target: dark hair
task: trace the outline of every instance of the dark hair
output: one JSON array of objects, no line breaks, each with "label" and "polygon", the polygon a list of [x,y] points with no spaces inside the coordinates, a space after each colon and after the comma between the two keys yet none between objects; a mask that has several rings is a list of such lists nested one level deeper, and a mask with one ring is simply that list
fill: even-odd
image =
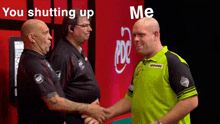
[{"label": "dark hair", "polygon": [[[71,25],[72,25],[71,28],[72,31],[74,31],[74,28],[75,26],[78,22],[80,15],[81,17],[80,13],[81,9],[73,9],[71,10],[75,10],[75,18],[71,19],[68,13],[68,16],[65,16],[62,22],[62,30],[65,37],[68,33],[68,26]],[[89,19],[90,21],[92,20],[90,19]],[[87,17],[87,12],[86,15]],[[84,12],[83,10],[82,12]]]}]

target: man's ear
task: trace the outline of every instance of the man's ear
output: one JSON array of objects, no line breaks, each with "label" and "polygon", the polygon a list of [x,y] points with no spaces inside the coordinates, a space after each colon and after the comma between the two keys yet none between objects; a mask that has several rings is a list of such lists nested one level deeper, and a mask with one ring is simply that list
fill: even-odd
[{"label": "man's ear", "polygon": [[74,30],[72,26],[73,25],[68,25],[68,31],[72,33],[73,33],[73,29]]},{"label": "man's ear", "polygon": [[156,41],[159,37],[159,32],[158,31],[154,31],[154,34],[153,32],[155,39]]},{"label": "man's ear", "polygon": [[31,32],[28,36],[28,38],[32,44],[33,43],[35,42],[35,37]]}]

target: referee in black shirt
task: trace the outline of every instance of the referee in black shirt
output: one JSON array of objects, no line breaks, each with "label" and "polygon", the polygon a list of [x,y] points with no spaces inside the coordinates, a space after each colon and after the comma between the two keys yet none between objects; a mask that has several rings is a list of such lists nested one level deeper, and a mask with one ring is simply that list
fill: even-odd
[{"label": "referee in black shirt", "polygon": [[[100,99],[100,90],[98,84],[91,66],[86,56],[81,47],[81,45],[89,39],[90,33],[92,29],[90,25],[90,20],[85,16],[80,16],[80,9],[75,9],[75,18],[71,20],[68,16],[63,18],[63,30],[64,36],[58,43],[58,45],[56,45],[51,57],[50,62],[52,66],[56,72],[60,77],[60,82],[64,91],[66,98],[74,102],[91,103],[96,99]],[[69,124],[84,124],[84,120],[82,119],[80,114],[67,114],[67,118],[66,123]]]},{"label": "referee in black shirt", "polygon": [[22,26],[21,31],[21,36],[24,43],[24,50],[22,54],[20,59],[17,78],[18,82],[18,98],[19,102],[18,111],[18,124],[64,124],[64,119],[63,112],[68,113],[77,113],[90,115],[91,117],[95,118],[101,122],[103,118],[104,109],[97,105],[98,102],[96,101],[91,104],[73,102],[64,98],[64,94],[55,71],[51,67],[47,60],[45,59],[45,55],[49,50],[51,43],[52,36],[49,33],[49,29],[45,23],[39,20],[35,19],[31,19],[26,21]]}]

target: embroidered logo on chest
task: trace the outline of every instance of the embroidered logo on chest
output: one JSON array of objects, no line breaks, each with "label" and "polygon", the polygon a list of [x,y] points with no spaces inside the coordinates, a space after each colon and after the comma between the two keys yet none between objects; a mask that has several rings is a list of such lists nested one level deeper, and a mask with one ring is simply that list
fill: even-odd
[{"label": "embroidered logo on chest", "polygon": [[84,64],[83,66],[83,63],[81,59],[79,59],[79,66],[81,70],[83,70],[85,66]]},{"label": "embroidered logo on chest", "polygon": [[138,71],[143,67],[141,66],[137,68],[137,72]]},{"label": "embroidered logo on chest", "polygon": [[135,74],[135,78],[138,78],[139,72],[142,67],[143,66],[141,66],[137,68],[137,73]]},{"label": "embroidered logo on chest", "polygon": [[149,66],[149,67],[154,68],[161,68],[162,69],[163,68],[163,64],[159,64],[151,63]]},{"label": "embroidered logo on chest", "polygon": [[86,60],[84,61],[88,61],[88,58],[86,56],[84,59]]}]

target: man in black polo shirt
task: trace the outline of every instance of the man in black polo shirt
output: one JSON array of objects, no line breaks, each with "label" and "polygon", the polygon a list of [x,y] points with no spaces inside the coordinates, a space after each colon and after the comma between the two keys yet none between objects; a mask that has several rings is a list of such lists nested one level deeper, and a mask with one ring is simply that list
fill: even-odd
[{"label": "man in black polo shirt", "polygon": [[[75,13],[75,18],[71,19],[68,17],[64,17],[63,22],[63,28],[64,38],[61,39],[58,44],[55,48],[50,59],[50,63],[56,72],[60,77],[60,82],[64,91],[66,98],[70,100],[75,102],[90,103],[97,99],[100,99],[100,90],[96,79],[88,59],[82,49],[80,45],[89,39],[90,33],[92,30],[90,26],[90,20],[85,16],[80,16],[80,10],[76,8]],[[82,119],[80,114],[68,114],[66,122],[68,124],[84,124],[84,120]]]},{"label": "man in black polo shirt", "polygon": [[73,102],[64,98],[64,94],[62,88],[60,84],[57,76],[55,72],[51,67],[49,63],[45,58],[45,54],[49,51],[50,46],[52,37],[49,33],[49,29],[45,23],[39,20],[32,19],[27,21],[22,25],[21,32],[22,39],[24,43],[24,50],[22,54],[20,59],[17,78],[18,84],[18,98],[19,102],[18,111],[19,124],[63,124],[64,120],[62,112],[71,113],[77,113],[90,115],[100,121],[102,117],[103,113],[103,109],[95,102],[91,104],[79,103]]}]

